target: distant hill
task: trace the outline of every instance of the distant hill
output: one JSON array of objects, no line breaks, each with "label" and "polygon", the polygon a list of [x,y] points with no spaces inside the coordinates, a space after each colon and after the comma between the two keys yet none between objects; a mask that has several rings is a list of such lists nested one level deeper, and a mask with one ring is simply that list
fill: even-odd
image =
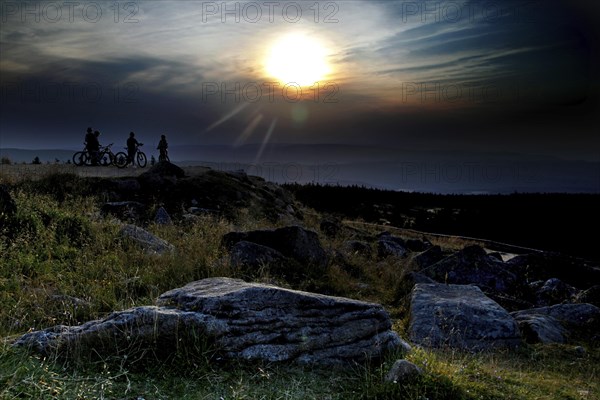
[{"label": "distant hill", "polygon": [[38,157],[42,163],[51,162],[55,162],[57,158],[61,162],[66,162],[67,160],[71,160],[73,155],[76,150],[56,149],[35,150],[25,149],[6,148],[4,149],[0,148],[0,157],[7,157],[14,163],[30,163],[36,157]]},{"label": "distant hill", "polygon": [[[171,160],[183,166],[200,165],[223,171],[244,169],[247,173],[278,183],[309,183],[354,185],[391,190],[467,194],[484,194],[524,192],[600,193],[600,162],[593,162],[561,159],[556,157],[495,152],[481,153],[433,151],[429,152],[373,146],[340,145],[336,144],[270,144],[263,149],[261,144],[250,144],[241,146],[209,145],[170,146],[169,153]],[[43,163],[58,160],[66,162],[78,148],[69,149],[37,150],[11,149],[0,149],[0,156],[10,158],[14,163],[31,162],[37,155]],[[144,149],[149,158],[153,155],[157,158],[157,151],[147,145]]]}]

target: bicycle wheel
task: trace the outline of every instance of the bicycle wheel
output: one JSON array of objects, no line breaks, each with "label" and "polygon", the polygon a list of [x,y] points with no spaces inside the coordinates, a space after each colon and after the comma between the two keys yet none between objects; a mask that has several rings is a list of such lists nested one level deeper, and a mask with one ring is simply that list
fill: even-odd
[{"label": "bicycle wheel", "polygon": [[88,160],[87,152],[79,151],[75,153],[74,152],[73,159],[72,157],[73,163],[77,166],[82,166],[86,164]]},{"label": "bicycle wheel", "polygon": [[146,167],[147,163],[147,159],[145,153],[144,153],[140,151],[137,154],[137,162],[139,166],[139,167],[143,168]]},{"label": "bicycle wheel", "polygon": [[101,154],[98,160],[98,164],[101,166],[107,166],[111,165],[111,161],[110,156],[106,153],[102,153],[104,154]]},{"label": "bicycle wheel", "polygon": [[127,164],[127,155],[123,152],[118,152],[115,156],[115,165],[119,168],[124,168]]}]

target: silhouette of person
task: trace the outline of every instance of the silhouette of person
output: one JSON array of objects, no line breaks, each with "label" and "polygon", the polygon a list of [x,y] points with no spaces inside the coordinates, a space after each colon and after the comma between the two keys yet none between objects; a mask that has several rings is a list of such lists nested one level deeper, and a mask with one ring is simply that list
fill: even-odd
[{"label": "silhouette of person", "polygon": [[140,143],[135,139],[135,134],[134,132],[130,132],[129,138],[127,140],[128,162],[128,164],[130,163],[134,165],[134,159],[136,154],[137,148],[138,147]]},{"label": "silhouette of person", "polygon": [[166,136],[164,134],[160,136],[162,137],[161,138],[157,147],[160,153],[159,156],[159,162],[162,161],[167,161],[168,157],[167,154],[168,144],[166,140]]},{"label": "silhouette of person", "polygon": [[88,127],[86,133],[84,143],[85,141],[86,147],[88,144],[88,142],[93,141],[93,131],[92,127]]},{"label": "silhouette of person", "polygon": [[97,165],[98,161],[98,155],[100,146],[98,136],[99,138],[100,132],[97,130],[92,133],[92,128],[88,128],[86,136],[86,146],[87,150],[91,157],[92,165]]}]

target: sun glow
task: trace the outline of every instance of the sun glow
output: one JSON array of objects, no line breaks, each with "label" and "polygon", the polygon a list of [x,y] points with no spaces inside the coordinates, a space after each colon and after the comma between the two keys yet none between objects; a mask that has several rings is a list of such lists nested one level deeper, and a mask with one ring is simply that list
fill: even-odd
[{"label": "sun glow", "polygon": [[316,82],[323,81],[331,70],[326,61],[327,53],[324,47],[316,40],[301,34],[291,34],[282,38],[273,45],[266,60],[265,65],[266,72],[271,76],[278,80],[281,84],[290,84],[294,83],[303,86],[311,86]]}]

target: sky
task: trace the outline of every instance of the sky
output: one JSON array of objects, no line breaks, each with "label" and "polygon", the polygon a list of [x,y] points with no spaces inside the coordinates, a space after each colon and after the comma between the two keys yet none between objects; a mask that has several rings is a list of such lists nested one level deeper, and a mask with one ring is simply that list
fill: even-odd
[{"label": "sky", "polygon": [[[101,132],[101,142],[124,142],[132,130],[140,141],[155,144],[164,133],[172,146],[259,144],[259,149],[274,143],[351,145],[419,152],[498,153],[556,157],[567,160],[600,161],[600,104],[598,96],[600,65],[599,4],[588,0],[502,1],[234,1],[226,2],[194,1],[0,1],[0,148],[80,148],[88,125]],[[316,80],[312,85],[301,82],[304,78]]]}]

